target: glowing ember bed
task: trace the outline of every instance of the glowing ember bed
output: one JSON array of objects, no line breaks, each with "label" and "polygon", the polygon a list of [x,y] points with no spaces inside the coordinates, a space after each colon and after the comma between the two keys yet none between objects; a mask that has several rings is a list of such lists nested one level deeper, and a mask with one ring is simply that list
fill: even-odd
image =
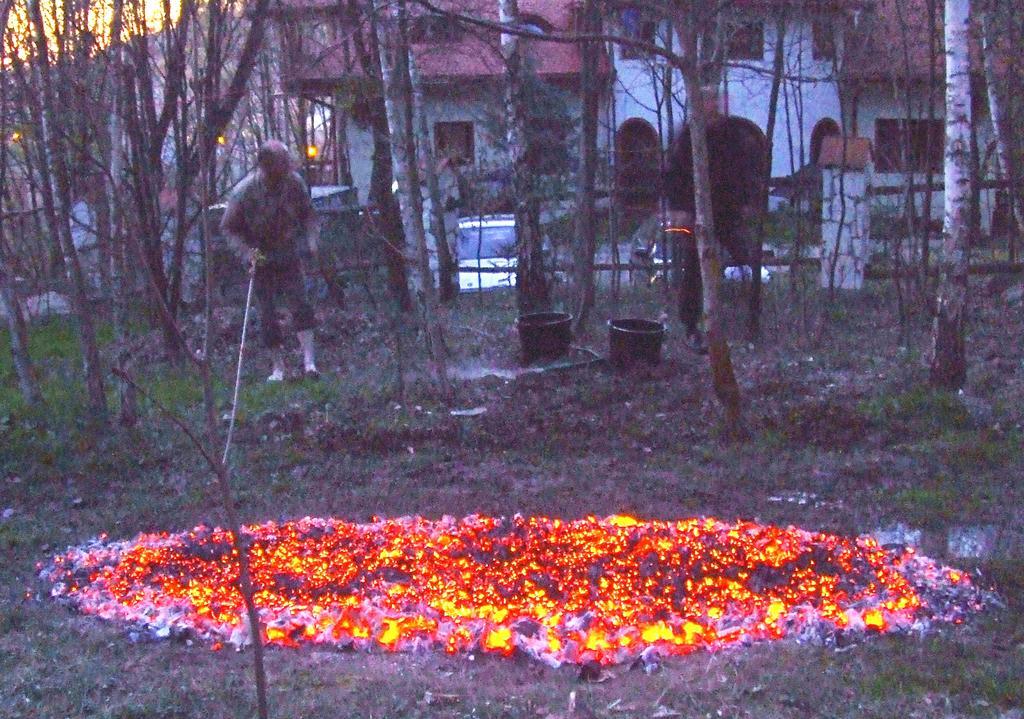
[{"label": "glowing ember bed", "polygon": [[[967,614],[982,608],[984,597],[965,574],[905,550],[885,550],[870,538],[853,539],[796,529],[702,518],[670,522],[638,520],[623,516],[568,521],[533,517],[496,518],[477,516],[434,521],[412,516],[363,524],[315,518],[247,527],[258,604],[267,643],[290,646],[312,643],[354,648],[480,650],[507,655],[519,650],[548,663],[623,662],[646,652],[668,655],[784,637],[825,642],[864,633],[919,629],[934,621],[960,623]],[[204,638],[217,648],[251,642],[236,582],[237,568],[227,531],[200,527],[180,534],[143,534],[130,541],[99,540],[66,550],[41,571],[54,596],[89,614],[130,624],[135,631],[157,637],[187,634]]]}]

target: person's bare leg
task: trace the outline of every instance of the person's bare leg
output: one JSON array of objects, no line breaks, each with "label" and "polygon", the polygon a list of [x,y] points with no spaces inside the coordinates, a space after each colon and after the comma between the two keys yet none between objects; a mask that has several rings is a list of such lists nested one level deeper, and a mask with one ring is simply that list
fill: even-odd
[{"label": "person's bare leg", "polygon": [[297,337],[303,354],[304,370],[307,374],[315,374],[318,372],[315,361],[315,352],[313,330],[305,330],[297,333]]},{"label": "person's bare leg", "polygon": [[285,370],[284,357],[282,347],[276,347],[271,350],[272,358],[272,372],[266,381],[271,382],[279,382],[284,380]]}]

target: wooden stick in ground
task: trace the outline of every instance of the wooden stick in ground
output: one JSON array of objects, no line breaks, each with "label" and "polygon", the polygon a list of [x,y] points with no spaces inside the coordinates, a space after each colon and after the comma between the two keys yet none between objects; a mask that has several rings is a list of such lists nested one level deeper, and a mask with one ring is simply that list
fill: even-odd
[{"label": "wooden stick in ground", "polygon": [[222,457],[218,458],[197,435],[187,422],[147,393],[128,373],[118,368],[111,370],[119,379],[132,386],[141,394],[146,397],[185,434],[203,457],[215,475],[232,538],[232,549],[239,562],[239,587],[244,603],[254,650],[254,671],[257,693],[258,719],[268,719],[267,686],[263,655],[262,635],[258,611],[255,605],[247,545],[243,538],[241,524],[235,511],[230,484],[228,461],[239,395],[241,378],[241,366],[244,355],[246,334],[254,282],[254,272],[251,268],[245,310],[243,316],[243,325],[228,432]]}]

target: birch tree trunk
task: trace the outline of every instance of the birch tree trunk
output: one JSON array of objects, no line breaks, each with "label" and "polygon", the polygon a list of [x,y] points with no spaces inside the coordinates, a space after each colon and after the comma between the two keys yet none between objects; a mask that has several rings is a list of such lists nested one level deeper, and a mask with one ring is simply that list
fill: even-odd
[{"label": "birch tree trunk", "polygon": [[680,34],[686,61],[681,69],[689,105],[689,120],[692,147],[695,201],[694,234],[698,249],[703,286],[704,319],[708,345],[708,352],[714,392],[725,412],[726,431],[735,438],[745,434],[743,422],[741,396],[731,360],[730,350],[722,327],[720,292],[722,265],[714,228],[707,138],[707,124],[706,111],[702,102],[701,68],[698,36],[699,30],[689,17],[674,20]]},{"label": "birch tree trunk", "polygon": [[[519,36],[501,32],[500,45],[506,71],[506,98],[507,144],[512,166],[517,242],[517,301],[521,314],[548,309],[550,305],[549,291],[544,272],[542,237],[540,226],[540,209],[532,169],[529,164],[527,128],[528,122],[525,91],[525,71]],[[514,25],[519,22],[518,0],[499,0],[499,19],[502,24]]]},{"label": "birch tree trunk", "polygon": [[[993,12],[991,8],[986,8],[981,15],[983,42],[983,50],[984,72],[987,89],[989,112],[995,136],[999,169],[1002,180],[1013,180],[1016,176],[1016,159],[1013,155],[1009,132],[1007,124],[995,66],[996,41]],[[1024,209],[1021,205],[1011,181],[1007,196],[1010,206],[1010,214],[1016,225],[1017,236],[1024,236]]]},{"label": "birch tree trunk", "polygon": [[413,246],[415,254],[411,262],[413,283],[422,310],[428,350],[440,390],[445,398],[451,398],[451,387],[448,379],[443,334],[438,318],[439,312],[437,292],[432,280],[423,219],[423,205],[417,161],[416,143],[413,134],[413,102],[408,64],[409,49],[405,34],[406,5],[403,0],[380,9],[377,16],[376,32],[380,53],[380,64],[391,143],[392,164],[398,188],[398,200],[408,244]]},{"label": "birch tree trunk", "polygon": [[971,97],[968,41],[970,29],[969,0],[945,0],[946,106],[945,118],[946,138],[944,175],[945,193],[945,210],[940,278],[932,336],[930,380],[933,385],[949,389],[961,388],[966,378],[965,332],[968,283],[968,241],[970,233],[971,197]]},{"label": "birch tree trunk", "polygon": [[55,221],[49,229],[60,238],[72,285],[72,302],[78,329],[88,406],[93,418],[99,421],[105,421],[107,413],[105,390],[92,313],[88,301],[85,279],[71,233],[70,214],[72,199],[69,170],[63,146],[56,132],[59,126],[49,53],[43,18],[39,0],[31,0],[28,5],[34,33],[37,70],[43,105],[39,126],[47,163],[51,165],[56,182]]},{"label": "birch tree trunk", "polygon": [[414,134],[419,163],[422,167],[430,206],[429,221],[430,231],[433,236],[438,267],[438,284],[440,300],[447,303],[455,300],[458,292],[457,271],[448,243],[448,232],[450,228],[446,228],[444,203],[441,196],[437,171],[437,161],[431,145],[421,81],[413,53],[409,50],[407,61],[409,72],[414,120]]},{"label": "birch tree trunk", "polygon": [[[124,168],[124,133],[122,121],[123,72],[122,57],[123,0],[114,0],[111,22],[111,59],[112,71],[109,75],[111,112],[109,123],[109,175],[105,200],[109,206],[108,216],[110,223],[109,235],[111,239],[114,275],[117,279],[114,285],[114,323],[119,345],[123,348],[127,347],[129,338],[128,319],[128,304],[134,282],[126,261],[123,203],[120,198],[122,172]],[[118,380],[119,420],[123,426],[134,426],[137,420],[137,398],[134,386],[129,382]],[[127,371],[128,356],[123,350],[117,361],[122,371]]]},{"label": "birch tree trunk", "polygon": [[[597,158],[597,142],[600,89],[598,85],[598,64],[600,59],[601,45],[593,41],[582,43],[582,63],[580,77],[582,108],[579,167],[577,175],[577,210],[575,226],[575,280],[577,300],[576,325],[577,329],[585,325],[595,302],[594,263],[596,248],[595,189]],[[583,33],[597,33],[600,28],[600,18],[595,0],[585,0],[582,10],[583,20]]]}]

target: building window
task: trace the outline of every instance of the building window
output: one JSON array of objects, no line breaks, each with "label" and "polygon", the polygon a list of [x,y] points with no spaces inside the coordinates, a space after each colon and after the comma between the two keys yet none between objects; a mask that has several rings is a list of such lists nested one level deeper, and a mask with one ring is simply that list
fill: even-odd
[{"label": "building window", "polygon": [[831,21],[818,19],[814,21],[812,27],[812,56],[814,60],[834,61],[836,58],[836,49],[834,31],[833,25]]},{"label": "building window", "polygon": [[[655,20],[644,15],[638,7],[628,7],[622,10],[620,17],[624,36],[631,39],[655,45],[657,25]],[[621,59],[639,59],[648,57],[649,53],[642,49],[626,44],[621,44]]]},{"label": "building window", "polygon": [[728,49],[729,58],[736,60],[762,60],[764,53],[764,24],[760,21],[753,21],[740,24],[734,28],[729,38]]},{"label": "building window", "polygon": [[472,122],[460,122],[437,122],[434,126],[434,131],[436,154],[438,158],[450,157],[459,164],[473,164],[475,157],[474,128]]},{"label": "building window", "polygon": [[464,37],[464,29],[461,24],[449,18],[438,15],[421,15],[412,18],[409,27],[409,41],[414,44],[440,44],[460,42]]},{"label": "building window", "polygon": [[940,171],[943,166],[945,132],[943,120],[934,120],[876,119],[875,124],[875,160],[877,172],[895,172],[910,171],[915,172]]}]

